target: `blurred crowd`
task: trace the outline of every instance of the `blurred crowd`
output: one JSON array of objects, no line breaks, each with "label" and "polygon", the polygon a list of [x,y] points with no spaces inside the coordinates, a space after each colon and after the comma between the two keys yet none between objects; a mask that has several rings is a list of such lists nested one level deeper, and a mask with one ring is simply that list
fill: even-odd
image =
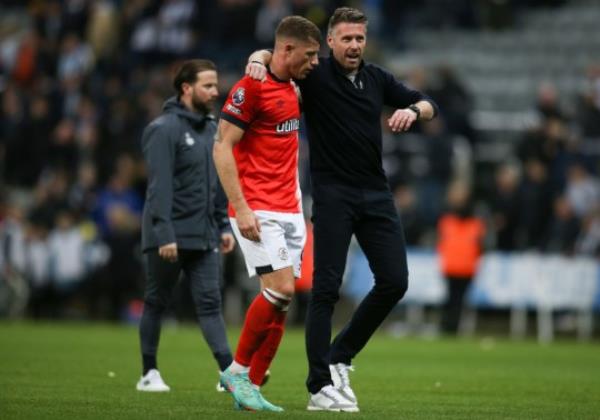
[{"label": "blurred crowd", "polygon": [[[520,8],[564,3],[554,0],[504,1],[430,1],[218,0],[35,0],[2,2],[0,17],[0,313],[29,311],[33,317],[65,315],[65,307],[92,318],[127,318],[128,302],[140,297],[143,278],[139,246],[141,214],[145,188],[145,172],[139,145],[142,128],[160,112],[164,100],[173,94],[170,80],[179,60],[202,56],[218,63],[221,95],[241,76],[246,58],[255,49],[272,45],[274,27],[283,16],[301,13],[325,29],[330,12],[340,5],[352,4],[366,11],[370,19],[370,53],[375,56],[379,47],[386,44],[408,49],[407,34],[413,27],[455,26],[474,30],[511,24],[510,16]],[[511,158],[495,167],[492,182],[482,182],[476,163],[477,143],[485,140],[472,126],[468,115],[475,105],[466,87],[450,68],[442,66],[401,75],[410,85],[431,95],[443,111],[441,118],[400,136],[384,132],[384,161],[404,224],[409,246],[434,246],[436,225],[445,208],[446,188],[452,180],[461,179],[471,187],[474,207],[488,225],[487,248],[511,252],[523,249],[600,256],[600,185],[596,149],[581,139],[600,138],[600,71],[590,71],[590,91],[577,98],[577,108],[564,109],[552,84],[542,85],[536,106],[540,120],[516,142]],[[310,198],[306,144],[303,137],[301,172],[304,194]],[[226,261],[226,285],[238,283],[239,262]],[[500,4],[505,10],[504,21],[493,12]],[[80,308],[62,304],[76,296]]]}]

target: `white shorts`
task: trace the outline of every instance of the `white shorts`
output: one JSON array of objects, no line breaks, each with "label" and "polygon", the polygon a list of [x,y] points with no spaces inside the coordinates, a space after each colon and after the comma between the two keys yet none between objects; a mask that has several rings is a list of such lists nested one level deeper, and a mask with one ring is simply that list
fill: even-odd
[{"label": "white shorts", "polygon": [[261,226],[260,242],[251,241],[243,237],[240,232],[235,218],[230,218],[232,228],[243,254],[248,272],[250,277],[257,275],[269,273],[292,265],[295,278],[299,278],[301,273],[301,265],[302,253],[306,240],[306,226],[302,213],[285,213],[259,210],[254,212]]}]

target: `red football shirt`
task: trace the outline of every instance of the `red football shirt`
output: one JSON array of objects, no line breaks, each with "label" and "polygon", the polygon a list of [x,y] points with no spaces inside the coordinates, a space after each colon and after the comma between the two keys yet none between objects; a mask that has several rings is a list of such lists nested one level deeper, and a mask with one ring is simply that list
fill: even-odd
[{"label": "red football shirt", "polygon": [[[298,135],[300,112],[297,96],[292,82],[279,80],[269,72],[265,81],[260,82],[246,76],[233,86],[221,112],[221,118],[245,130],[244,135],[233,151],[237,166],[242,191],[251,209],[291,213],[299,213],[301,209],[301,196],[298,179]],[[229,205],[229,216],[234,216],[234,209]]]}]

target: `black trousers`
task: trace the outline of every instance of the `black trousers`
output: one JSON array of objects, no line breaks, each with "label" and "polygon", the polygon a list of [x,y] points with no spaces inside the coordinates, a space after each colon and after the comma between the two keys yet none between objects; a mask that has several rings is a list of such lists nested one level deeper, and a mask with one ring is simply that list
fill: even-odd
[{"label": "black trousers", "polygon": [[441,325],[443,333],[453,334],[453,335],[457,333],[459,328],[462,310],[464,302],[464,298],[473,278],[471,277],[466,277],[446,276],[446,281],[448,293],[448,296],[443,308],[442,321]]},{"label": "black trousers", "polygon": [[231,361],[231,354],[227,341],[221,309],[220,278],[220,254],[212,250],[205,251],[179,249],[177,262],[171,263],[159,257],[157,249],[151,249],[144,254],[144,260],[146,272],[146,282],[144,302],[144,310],[140,325],[140,336],[142,355],[147,356],[155,356],[158,348],[162,315],[167,308],[173,294],[173,290],[177,283],[182,272],[189,278],[190,290],[200,328],[222,371]]},{"label": "black trousers", "polygon": [[[351,364],[351,361],[366,344],[374,332],[405,293],[408,285],[408,274],[404,234],[389,190],[369,190],[339,185],[320,185],[313,187],[314,261],[313,287],[306,320],[306,347],[309,365],[307,387],[311,393],[316,393],[324,386],[332,383],[328,365],[338,363]],[[338,300],[350,241],[354,233],[368,260],[375,279],[374,286],[358,307],[348,323],[330,345],[332,325],[331,320],[335,304]]]}]

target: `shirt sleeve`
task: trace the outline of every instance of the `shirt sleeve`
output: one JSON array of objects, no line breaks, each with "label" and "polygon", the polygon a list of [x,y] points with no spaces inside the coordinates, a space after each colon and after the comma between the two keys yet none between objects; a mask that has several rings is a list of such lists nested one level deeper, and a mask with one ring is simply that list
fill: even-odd
[{"label": "shirt sleeve", "polygon": [[380,70],[383,81],[384,104],[396,108],[405,108],[419,101],[426,101],[430,103],[434,111],[434,116],[438,115],[438,106],[429,96],[421,92],[409,88],[399,81],[390,73],[380,68]]},{"label": "shirt sleeve", "polygon": [[246,76],[234,85],[229,94],[221,111],[220,117],[244,130],[246,130],[259,113],[260,97],[260,82],[252,79]]}]

